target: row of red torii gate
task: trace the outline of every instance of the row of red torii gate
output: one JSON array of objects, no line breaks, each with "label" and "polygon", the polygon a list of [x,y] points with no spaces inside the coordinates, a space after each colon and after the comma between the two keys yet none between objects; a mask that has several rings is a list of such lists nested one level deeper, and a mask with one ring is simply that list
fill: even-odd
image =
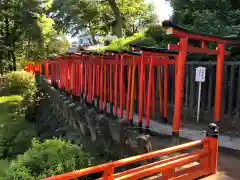
[{"label": "row of red torii gate", "polygon": [[[132,45],[132,51],[108,51],[104,54],[95,52],[83,52],[76,54],[68,54],[45,60],[43,66],[34,64],[29,64],[25,67],[27,71],[43,71],[42,67],[44,67],[44,74],[56,87],[61,88],[72,94],[73,98],[78,98],[86,104],[95,108],[102,113],[106,113],[115,117],[125,118],[132,126],[136,121],[140,131],[150,132],[151,128],[151,117],[154,117],[156,112],[156,106],[158,106],[164,122],[167,123],[168,101],[168,65],[174,65],[175,69],[174,114],[172,128],[172,136],[178,139],[181,125],[181,118],[183,102],[182,96],[184,88],[184,81],[185,67],[188,53],[196,53],[212,55],[216,55],[217,64],[215,98],[214,121],[219,122],[221,118],[221,102],[224,56],[231,54],[225,50],[225,45],[240,45],[240,39],[233,37],[224,37],[192,32],[176,25],[169,21],[164,21],[163,26],[166,30],[167,34],[179,37],[179,44],[169,44],[167,49],[162,49],[146,47],[141,47],[136,45]],[[193,46],[188,43],[191,39],[199,41],[199,46]],[[213,49],[208,48],[208,43],[215,43],[217,48]],[[137,113],[137,120],[133,118],[135,113]]]}]

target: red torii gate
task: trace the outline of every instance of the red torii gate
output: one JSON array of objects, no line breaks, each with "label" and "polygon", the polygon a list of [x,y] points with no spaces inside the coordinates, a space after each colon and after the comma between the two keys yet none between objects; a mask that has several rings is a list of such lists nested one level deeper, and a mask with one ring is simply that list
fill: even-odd
[{"label": "red torii gate", "polygon": [[[159,83],[157,84],[161,84],[160,66],[162,65],[164,69],[164,86],[163,115],[163,119],[165,123],[167,123],[167,119],[168,99],[168,65],[175,64],[176,64],[176,60],[178,59],[178,53],[173,51],[170,51],[166,49],[159,48],[143,47],[139,46],[140,49],[142,53],[141,70],[141,75],[139,97],[139,123],[141,127],[142,116],[143,98],[144,89],[145,83],[149,83],[148,84],[148,88],[146,93],[147,97],[146,106],[146,127],[147,131],[149,129],[150,119],[150,109],[151,99],[155,100],[154,93],[151,92],[153,92],[155,88],[154,79],[154,74],[153,67],[158,67],[158,77]],[[148,74],[149,77],[148,82],[144,81],[145,71],[146,65],[149,65],[149,70]],[[161,92],[159,92],[160,102],[161,104]],[[159,87],[159,91],[163,88]],[[153,108],[155,112],[155,106]],[[154,103],[152,104],[155,105]]]},{"label": "red torii gate", "polygon": [[[162,25],[166,30],[168,35],[176,36],[180,38],[179,44],[169,44],[168,49],[170,50],[174,50],[179,52],[179,57],[177,63],[176,79],[175,86],[178,88],[175,88],[175,100],[174,117],[172,135],[175,137],[179,137],[179,133],[181,121],[182,103],[182,98],[185,67],[186,61],[187,53],[196,53],[213,55],[217,55],[217,64],[216,81],[215,98],[214,121],[218,123],[221,117],[221,102],[222,86],[223,70],[224,60],[224,56],[230,54],[225,49],[225,45],[227,44],[240,45],[240,39],[235,37],[224,37],[215,35],[211,35],[202,33],[198,33],[190,31],[174,24],[170,21],[163,21]],[[201,43],[201,47],[194,47],[189,44],[189,39],[199,40]],[[217,43],[217,49],[209,49],[206,44],[210,42]]]}]

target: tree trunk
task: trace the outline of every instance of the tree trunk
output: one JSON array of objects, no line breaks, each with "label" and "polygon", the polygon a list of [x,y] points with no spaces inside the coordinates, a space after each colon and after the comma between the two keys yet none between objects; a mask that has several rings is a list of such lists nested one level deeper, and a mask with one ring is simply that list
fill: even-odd
[{"label": "tree trunk", "polygon": [[13,51],[11,51],[11,54],[13,66],[13,71],[16,71],[17,70],[16,65],[16,59],[15,55]]},{"label": "tree trunk", "polygon": [[92,32],[91,34],[93,45],[96,45],[97,43],[96,38],[95,40],[95,36]]},{"label": "tree trunk", "polygon": [[[9,47],[11,47],[10,37],[9,26],[9,21],[8,17],[5,17],[5,36],[4,43]],[[14,68],[14,66],[11,61],[11,51],[9,51],[7,57],[9,69],[11,72]]]},{"label": "tree trunk", "polygon": [[8,51],[7,56],[8,62],[8,66],[10,72],[11,70],[12,72],[13,68],[11,60],[11,53],[12,52]]},{"label": "tree trunk", "polygon": [[109,3],[113,12],[115,17],[114,32],[115,32],[117,37],[120,38],[122,37],[123,21],[120,10],[116,2],[116,0],[108,0]]}]

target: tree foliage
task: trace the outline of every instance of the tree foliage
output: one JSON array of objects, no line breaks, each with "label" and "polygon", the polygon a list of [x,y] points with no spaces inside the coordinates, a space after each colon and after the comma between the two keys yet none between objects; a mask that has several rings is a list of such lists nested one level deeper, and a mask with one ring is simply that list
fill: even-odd
[{"label": "tree foliage", "polygon": [[122,1],[119,1],[121,11],[124,18],[124,28],[127,35],[132,35],[138,31],[140,26],[141,27],[152,25],[156,23],[156,16],[153,12],[153,6],[149,4],[145,3],[145,1],[141,0],[126,0]]},{"label": "tree foliage", "polygon": [[[240,4],[238,0],[210,0],[212,1],[204,0],[190,0],[192,1],[184,0],[169,0],[174,10],[173,13],[172,20],[176,23],[197,32],[204,32],[204,33],[220,35],[224,36],[235,35],[240,36],[240,16],[239,18],[240,10]],[[239,54],[239,47],[232,47],[227,47],[233,56]],[[212,44],[209,45],[212,46]]]},{"label": "tree foliage", "polygon": [[[49,43],[54,45],[55,41],[58,47],[60,41],[57,37],[60,35],[53,28],[53,21],[45,16],[45,12],[49,7],[51,0],[38,1],[40,0],[0,0],[0,12],[1,10],[0,19],[0,49],[1,47],[0,56],[0,63],[1,71],[5,69],[16,70],[18,60],[27,58],[36,59],[46,56],[46,51],[48,52]],[[54,51],[59,52],[57,51],[55,47]],[[64,41],[63,44],[67,44]]]},{"label": "tree foliage", "polygon": [[235,0],[210,0],[212,1],[204,0],[170,0],[172,6],[174,10],[172,20],[177,23],[184,26],[196,31],[199,31],[211,34],[225,35],[234,34],[239,34],[240,30],[240,20],[239,16],[240,12],[240,5],[239,1]]},{"label": "tree foliage", "polygon": [[49,11],[48,15],[55,20],[58,29],[69,32],[74,35],[77,34],[81,34],[82,31],[89,31],[93,37],[97,31],[101,34],[107,34],[112,31],[114,33],[119,37],[121,37],[123,33],[132,35],[137,31],[139,26],[154,23],[156,19],[155,14],[153,14],[153,7],[149,4],[145,3],[144,0],[81,0],[77,1],[73,0],[66,1],[62,0],[55,0],[52,7]]},{"label": "tree foliage", "polygon": [[41,5],[40,1],[34,0],[27,1],[25,0],[1,0],[0,3],[0,9],[1,13],[0,18],[0,32],[3,40],[3,44],[4,44],[11,49],[7,52],[8,59],[12,58],[12,62],[9,62],[9,68],[15,70],[16,70],[16,58],[15,49],[17,48],[18,42],[22,41],[25,38],[33,40],[40,40],[41,38],[40,28],[37,23],[37,17],[42,11]]},{"label": "tree foliage", "polygon": [[38,17],[38,23],[41,28],[41,32],[42,40],[40,44],[36,41],[25,41],[25,43],[27,47],[25,55],[25,58],[36,60],[44,58],[48,56],[59,54],[66,52],[69,46],[68,40],[67,39],[65,35],[60,32],[57,32],[54,28],[54,21],[50,18],[49,18],[45,16],[47,15],[43,14],[42,15]]}]

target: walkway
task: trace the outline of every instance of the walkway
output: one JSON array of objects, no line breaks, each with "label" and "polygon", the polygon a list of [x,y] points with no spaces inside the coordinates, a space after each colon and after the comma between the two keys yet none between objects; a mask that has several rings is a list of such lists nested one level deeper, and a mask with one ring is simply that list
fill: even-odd
[{"label": "walkway", "polygon": [[239,179],[239,175],[240,167],[239,168],[240,161],[239,157],[236,157],[232,155],[228,155],[221,153],[219,153],[218,166],[218,173],[214,175],[213,175],[202,179],[205,180],[237,180]]},{"label": "walkway", "polygon": [[[220,135],[219,138],[219,146],[225,148],[227,148],[240,151],[240,138],[235,138],[225,135]],[[171,136],[172,134],[172,126],[167,124],[163,124],[154,120],[150,120],[150,130],[155,133],[164,135]],[[184,126],[182,129],[181,127],[180,136],[181,138],[185,138],[191,140],[201,140],[205,135],[204,131],[186,128]],[[137,126],[138,120],[138,116],[139,115],[135,114],[133,120],[134,118],[134,124],[136,124]],[[143,117],[143,128],[145,125],[145,120]],[[125,118],[125,112],[124,110],[123,115]],[[110,109],[109,106],[110,107],[108,103],[108,110]],[[117,110],[119,111],[118,114],[120,111],[120,109]]]}]

